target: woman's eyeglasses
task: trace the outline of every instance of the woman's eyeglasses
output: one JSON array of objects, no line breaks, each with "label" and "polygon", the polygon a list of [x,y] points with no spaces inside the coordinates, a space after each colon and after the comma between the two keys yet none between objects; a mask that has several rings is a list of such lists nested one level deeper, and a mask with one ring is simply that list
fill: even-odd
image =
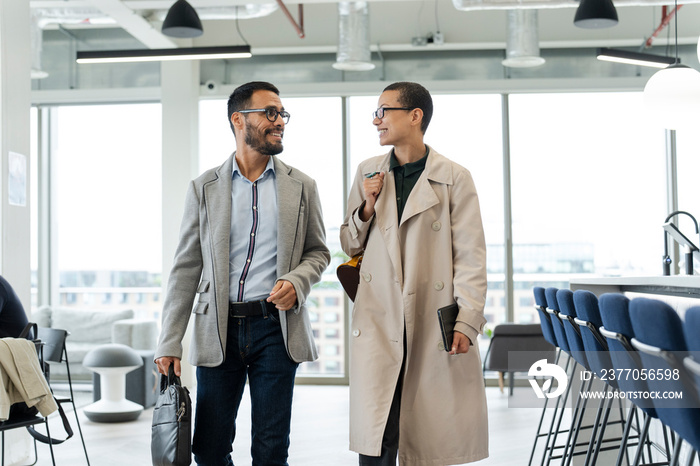
[{"label": "woman's eyeglasses", "polygon": [[373,113],[373,117],[376,119],[383,119],[387,110],[413,110],[413,108],[401,107],[378,107]]}]

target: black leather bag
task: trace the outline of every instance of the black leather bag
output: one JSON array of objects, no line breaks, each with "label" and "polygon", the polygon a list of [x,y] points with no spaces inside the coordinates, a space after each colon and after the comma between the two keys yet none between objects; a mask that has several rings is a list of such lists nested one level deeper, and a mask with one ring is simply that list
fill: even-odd
[{"label": "black leather bag", "polygon": [[168,376],[161,375],[160,387],[160,394],[157,399],[153,414],[151,446],[152,462],[153,466],[186,466],[191,464],[191,430],[192,410],[188,388],[182,386],[179,377],[175,376],[172,363],[169,368]]},{"label": "black leather bag", "polygon": [[354,302],[359,285],[360,277],[360,270],[363,258],[363,254],[357,254],[349,260],[338,266],[336,271],[338,279],[346,293],[349,296],[350,300]]}]

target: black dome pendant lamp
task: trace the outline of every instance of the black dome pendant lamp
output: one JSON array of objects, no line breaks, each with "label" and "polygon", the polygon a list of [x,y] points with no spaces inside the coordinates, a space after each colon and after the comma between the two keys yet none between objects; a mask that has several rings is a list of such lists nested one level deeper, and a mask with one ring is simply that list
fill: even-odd
[{"label": "black dome pendant lamp", "polygon": [[618,24],[618,16],[612,0],[581,0],[574,19],[574,25],[578,27],[589,29],[597,29],[611,27]]},{"label": "black dome pendant lamp", "polygon": [[202,24],[194,8],[185,0],[177,0],[170,8],[162,25],[161,32],[167,36],[179,38],[192,38],[197,37],[203,34],[203,29]]}]

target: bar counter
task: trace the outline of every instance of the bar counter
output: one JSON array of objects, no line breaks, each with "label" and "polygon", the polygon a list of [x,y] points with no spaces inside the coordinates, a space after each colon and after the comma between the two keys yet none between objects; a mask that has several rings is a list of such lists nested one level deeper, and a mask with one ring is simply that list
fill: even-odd
[{"label": "bar counter", "polygon": [[682,315],[687,308],[700,305],[700,275],[675,275],[673,276],[634,277],[589,277],[572,279],[569,283],[572,291],[582,289],[590,291],[599,296],[604,293],[622,293],[632,298],[642,296],[661,300],[668,303]]}]

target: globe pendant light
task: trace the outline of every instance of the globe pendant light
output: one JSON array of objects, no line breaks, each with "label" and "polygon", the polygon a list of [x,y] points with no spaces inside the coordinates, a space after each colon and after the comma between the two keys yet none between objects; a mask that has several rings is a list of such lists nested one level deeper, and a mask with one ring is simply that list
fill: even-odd
[{"label": "globe pendant light", "polygon": [[656,121],[665,128],[674,130],[691,127],[697,128],[700,123],[700,72],[684,65],[676,64],[655,73],[649,80],[644,89],[644,105],[650,113],[652,119]]},{"label": "globe pendant light", "polygon": [[581,0],[576,12],[574,20],[574,25],[578,27],[589,29],[595,29],[611,27],[618,24],[618,16],[612,0]]},{"label": "globe pendant light", "polygon": [[194,8],[185,0],[177,0],[170,8],[164,21],[161,29],[162,33],[170,37],[183,38],[192,38],[197,37],[203,34],[203,28],[200,20]]},{"label": "globe pendant light", "polygon": [[666,128],[674,130],[684,128],[696,127],[700,122],[700,73],[690,67],[679,64],[678,55],[678,15],[677,0],[675,0],[675,44],[676,64],[655,73],[646,84],[644,90],[644,105],[650,113],[652,119],[656,121]]}]

